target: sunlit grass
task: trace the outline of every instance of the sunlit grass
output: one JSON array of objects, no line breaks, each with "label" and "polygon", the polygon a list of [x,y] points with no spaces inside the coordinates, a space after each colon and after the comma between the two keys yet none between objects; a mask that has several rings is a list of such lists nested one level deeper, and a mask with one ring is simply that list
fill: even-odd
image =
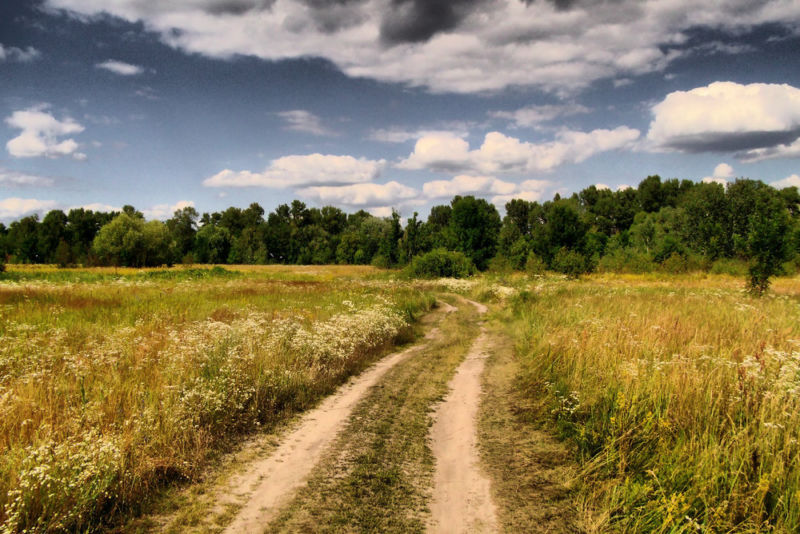
[{"label": "sunlit grass", "polygon": [[800,530],[800,279],[777,279],[769,296],[757,300],[745,294],[742,279],[701,274],[680,276],[650,275],[596,275],[574,282],[544,277],[525,284],[504,315],[526,369],[523,383],[530,397],[541,401],[564,437],[573,442],[583,470],[577,482],[586,505],[606,526],[632,532]]},{"label": "sunlit grass", "polygon": [[0,519],[3,533],[32,529],[47,531],[89,530],[136,509],[153,489],[171,481],[198,477],[208,456],[238,434],[266,426],[310,405],[394,342],[403,339],[414,315],[432,304],[428,294],[394,282],[373,268],[325,267],[139,270],[106,268],[71,270],[43,267],[13,266],[0,282]]}]

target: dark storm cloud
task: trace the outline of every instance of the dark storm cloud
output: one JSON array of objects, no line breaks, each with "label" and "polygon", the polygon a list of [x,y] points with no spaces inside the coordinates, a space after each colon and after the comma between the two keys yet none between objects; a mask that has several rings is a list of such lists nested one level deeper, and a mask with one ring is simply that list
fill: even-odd
[{"label": "dark storm cloud", "polygon": [[273,5],[275,0],[213,0],[206,5],[204,10],[208,13],[214,15],[241,15],[250,11],[268,9]]},{"label": "dark storm cloud", "polygon": [[340,30],[360,24],[366,20],[367,15],[360,9],[368,0],[303,0],[303,3],[310,8],[308,14],[316,28],[320,31],[327,34],[334,33]]},{"label": "dark storm cloud", "polygon": [[676,137],[663,145],[664,147],[689,153],[717,152],[722,153],[741,153],[749,150],[772,147],[789,144],[800,138],[800,128],[795,130],[778,132],[772,131],[762,131],[719,133],[708,133],[701,135]]},{"label": "dark storm cloud", "polygon": [[467,15],[483,6],[489,0],[393,0],[391,4],[391,10],[385,14],[381,26],[381,39],[388,44],[410,43],[427,41],[437,33],[450,30],[456,27]]}]

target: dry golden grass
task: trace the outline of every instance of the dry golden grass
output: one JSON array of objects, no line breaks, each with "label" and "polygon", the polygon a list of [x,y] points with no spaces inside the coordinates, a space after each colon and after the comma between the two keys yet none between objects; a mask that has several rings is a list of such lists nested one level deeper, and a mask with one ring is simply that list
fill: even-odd
[{"label": "dry golden grass", "polygon": [[430,306],[431,299],[424,293],[386,281],[363,282],[372,268],[301,268],[129,270],[113,269],[58,270],[45,267],[13,268],[0,284],[0,502],[0,532],[92,530],[135,510],[153,489],[172,481],[197,477],[209,455],[240,434],[270,424],[308,406],[403,336],[415,313]]},{"label": "dry golden grass", "polygon": [[741,279],[707,275],[597,275],[573,282],[544,277],[524,286],[505,316],[527,370],[524,379],[530,398],[545,402],[562,435],[574,443],[583,469],[579,478],[586,509],[594,511],[602,526],[633,532],[736,531],[798,531],[800,523],[800,279],[777,279],[769,296],[756,300],[745,293]]}]

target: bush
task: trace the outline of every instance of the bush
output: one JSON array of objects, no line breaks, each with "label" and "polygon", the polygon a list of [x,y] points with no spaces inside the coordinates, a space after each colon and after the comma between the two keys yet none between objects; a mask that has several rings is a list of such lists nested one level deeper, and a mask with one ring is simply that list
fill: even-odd
[{"label": "bush", "polygon": [[406,267],[405,272],[408,276],[415,278],[437,278],[442,277],[461,278],[471,276],[475,271],[475,267],[471,260],[462,253],[448,250],[440,248],[413,258],[410,264]]},{"label": "bush", "polygon": [[627,273],[647,273],[654,271],[655,265],[650,257],[645,254],[637,252],[630,248],[617,248],[602,257],[598,262],[597,269],[602,272]]},{"label": "bush", "polygon": [[525,263],[525,269],[526,273],[530,276],[535,276],[544,274],[546,269],[546,265],[544,261],[538,256],[532,252],[528,254],[527,259]]},{"label": "bush", "polygon": [[565,274],[570,278],[577,278],[582,274],[588,272],[587,260],[585,256],[579,252],[565,248],[561,248],[556,254],[553,259],[551,267],[556,271]]},{"label": "bush", "polygon": [[488,262],[488,271],[492,273],[499,274],[510,274],[514,269],[512,262],[509,258],[501,255],[497,255]]},{"label": "bush", "polygon": [[721,258],[715,261],[714,261],[710,268],[710,272],[713,274],[725,274],[740,277],[746,276],[748,272],[748,264],[743,260],[728,258]]}]

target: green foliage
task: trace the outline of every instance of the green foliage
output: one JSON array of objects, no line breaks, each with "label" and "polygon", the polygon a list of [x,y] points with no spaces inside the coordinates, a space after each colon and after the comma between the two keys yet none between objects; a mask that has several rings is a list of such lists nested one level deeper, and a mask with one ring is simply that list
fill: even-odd
[{"label": "green foliage", "polygon": [[577,278],[588,271],[588,267],[587,258],[582,254],[574,250],[570,250],[565,247],[559,250],[552,259],[551,266],[554,271],[565,274],[570,278]]},{"label": "green foliage", "polygon": [[490,259],[495,255],[498,235],[501,225],[500,217],[495,207],[484,199],[476,198],[472,196],[456,196],[452,202],[452,212],[449,225],[456,242],[456,249],[469,257],[478,269],[485,270]]},{"label": "green foliage", "polygon": [[535,276],[544,274],[546,269],[546,265],[544,261],[538,256],[534,253],[530,252],[526,260],[525,265],[525,269],[526,273],[530,276]]},{"label": "green foliage", "polygon": [[750,228],[747,242],[752,262],[749,271],[748,287],[756,295],[762,295],[769,287],[769,278],[781,272],[781,264],[788,258],[788,240],[787,236],[790,222],[788,212],[779,198],[773,196],[769,198],[761,198],[757,203],[750,218]]},{"label": "green foliage", "polygon": [[171,263],[173,254],[173,243],[166,226],[159,221],[153,221],[145,222],[143,218],[132,216],[127,213],[123,212],[109,223],[101,228],[94,240],[93,249],[100,261],[108,265],[138,267],[153,266]]},{"label": "green foliage", "polygon": [[467,256],[460,252],[439,248],[419,256],[414,257],[405,270],[405,275],[415,278],[437,278],[441,277],[462,278],[470,276],[475,273],[475,267],[471,260]]}]

